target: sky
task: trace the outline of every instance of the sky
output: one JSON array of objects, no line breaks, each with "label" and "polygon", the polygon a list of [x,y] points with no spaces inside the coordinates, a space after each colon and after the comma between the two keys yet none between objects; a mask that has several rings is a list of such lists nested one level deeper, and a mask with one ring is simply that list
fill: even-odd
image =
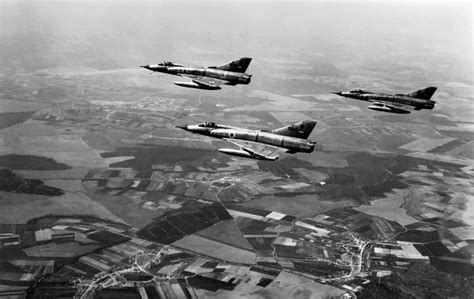
[{"label": "sky", "polygon": [[[3,46],[0,53],[0,61],[10,69],[43,68],[48,65],[55,66],[76,64],[91,67],[91,60],[101,68],[121,68],[149,61],[174,60],[185,62],[195,59],[196,51],[221,53],[211,58],[225,59],[233,55],[259,57],[266,55],[270,52],[292,53],[296,51],[311,51],[331,54],[332,49],[346,47],[355,41],[360,46],[354,53],[354,59],[369,55],[385,55],[386,51],[379,47],[381,43],[394,45],[409,52],[424,53],[441,53],[446,56],[464,60],[463,64],[472,65],[472,2],[359,2],[355,1],[337,2],[250,2],[150,1],[99,1],[7,1],[0,1],[0,36]],[[203,54],[202,61],[212,60]]]}]

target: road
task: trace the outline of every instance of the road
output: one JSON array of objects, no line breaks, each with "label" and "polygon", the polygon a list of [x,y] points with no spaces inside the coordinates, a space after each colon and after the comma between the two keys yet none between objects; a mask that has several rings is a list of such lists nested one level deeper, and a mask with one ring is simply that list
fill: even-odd
[{"label": "road", "polygon": [[[113,280],[112,284],[107,286],[109,287],[114,286],[119,284],[124,279],[116,279],[120,276],[127,273],[138,272],[147,274],[153,277],[150,281],[156,278],[155,276],[147,271],[148,267],[154,262],[158,263],[161,261],[161,257],[166,254],[166,249],[170,247],[164,245],[156,254],[144,253],[140,253],[134,257],[134,261],[132,266],[128,268],[115,271],[102,276],[96,279],[89,283],[84,283],[79,280],[78,283],[79,293],[83,294],[79,297],[82,299],[88,298],[88,294],[92,292],[99,287],[101,282],[105,284],[111,280]],[[151,255],[153,256],[146,259],[146,263],[142,264],[139,261],[140,257],[149,256]],[[87,288],[82,292],[81,291],[81,285]]]}]

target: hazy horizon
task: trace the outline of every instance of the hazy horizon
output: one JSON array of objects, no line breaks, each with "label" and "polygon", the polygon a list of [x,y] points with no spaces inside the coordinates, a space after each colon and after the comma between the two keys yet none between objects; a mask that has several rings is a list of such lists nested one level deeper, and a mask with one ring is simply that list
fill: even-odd
[{"label": "hazy horizon", "polygon": [[342,53],[365,65],[384,60],[396,61],[405,57],[387,57],[391,47],[409,55],[418,55],[421,60],[428,60],[434,67],[448,65],[450,72],[456,72],[468,82],[472,82],[472,3],[437,3],[433,4],[417,3],[283,3],[227,3],[117,2],[96,3],[86,2],[69,2],[63,3],[43,1],[39,2],[15,2],[2,2],[0,34],[3,46],[0,55],[0,60],[4,72],[31,71],[59,67],[84,67],[100,69],[132,68],[140,64],[168,60],[189,63],[218,63],[242,56],[249,56],[258,61],[269,54],[287,55],[290,62],[299,53],[312,53],[325,55],[332,64],[344,60]]}]

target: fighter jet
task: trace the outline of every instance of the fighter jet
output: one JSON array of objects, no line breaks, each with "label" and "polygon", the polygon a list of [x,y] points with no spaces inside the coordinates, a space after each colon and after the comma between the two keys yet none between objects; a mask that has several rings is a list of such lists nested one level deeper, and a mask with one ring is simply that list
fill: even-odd
[{"label": "fighter jet", "polygon": [[174,84],[185,87],[213,90],[221,89],[221,85],[226,85],[249,84],[251,80],[251,75],[245,73],[252,59],[245,57],[220,66],[198,67],[187,66],[170,62],[165,62],[152,65],[141,65],[140,67],[156,72],[165,73],[184,77],[189,79],[192,81],[176,81]]},{"label": "fighter jet", "polygon": [[222,148],[218,151],[230,155],[256,159],[275,161],[282,153],[312,152],[316,143],[307,139],[315,126],[317,122],[310,120],[306,120],[301,122],[296,123],[280,128],[269,131],[265,130],[252,130],[224,125],[220,125],[213,122],[206,122],[195,125],[177,126],[177,127],[190,132],[203,135],[222,139],[227,141],[238,147],[238,149],[232,148]]},{"label": "fighter jet", "polygon": [[369,109],[386,112],[397,113],[410,113],[411,110],[433,109],[436,102],[430,100],[437,89],[437,87],[428,87],[408,94],[393,94],[374,93],[360,89],[356,89],[345,92],[335,92],[333,93],[344,97],[353,98],[359,100],[368,101],[374,104],[368,107]]}]

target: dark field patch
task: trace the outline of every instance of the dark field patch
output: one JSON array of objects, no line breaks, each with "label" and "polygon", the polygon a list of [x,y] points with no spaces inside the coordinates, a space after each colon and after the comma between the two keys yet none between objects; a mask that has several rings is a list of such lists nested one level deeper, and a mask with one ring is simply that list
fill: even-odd
[{"label": "dark field patch", "polygon": [[263,234],[267,235],[269,234],[273,234],[266,231],[265,230],[266,228],[270,226],[270,224],[266,222],[260,221],[255,220],[242,217],[238,217],[238,218],[233,220],[237,225],[242,233],[247,235],[258,234]]},{"label": "dark field patch", "polygon": [[26,121],[33,113],[32,111],[28,111],[26,112],[16,112],[0,113],[0,129],[6,128],[13,125]]},{"label": "dark field patch", "polygon": [[71,286],[59,286],[55,285],[50,287],[47,282],[41,281],[40,280],[39,285],[34,286],[33,294],[28,294],[32,296],[27,296],[27,298],[74,298],[78,290]]},{"label": "dark field patch", "polygon": [[296,246],[287,246],[274,244],[273,246],[275,249],[275,255],[279,257],[289,258],[300,259],[306,258],[306,256],[304,253],[300,253],[300,252]]},{"label": "dark field patch", "polygon": [[198,275],[197,275],[187,278],[186,280],[189,285],[194,288],[203,289],[210,291],[215,292],[220,289],[231,290],[233,290],[235,286],[231,283],[222,282],[222,281],[207,277]]},{"label": "dark field patch", "polygon": [[159,298],[159,295],[157,291],[154,286],[146,286],[144,287],[146,292],[146,293],[149,299],[150,298]]},{"label": "dark field patch", "polygon": [[64,191],[58,188],[46,185],[45,185],[43,181],[36,179],[26,179],[20,176],[16,176],[10,169],[0,169],[0,190],[2,191],[20,193],[55,196],[59,196],[64,194]]},{"label": "dark field patch", "polygon": [[324,188],[324,194],[329,197],[336,198],[351,198],[360,202],[367,201],[368,197],[380,197],[395,188],[400,189],[404,189],[408,187],[403,178],[399,175],[411,169],[418,169],[418,165],[423,165],[432,171],[440,171],[449,172],[462,177],[464,174],[460,171],[459,166],[449,163],[416,158],[400,155],[375,155],[364,152],[359,152],[355,153],[348,153],[346,159],[349,165],[343,168],[317,167],[316,170],[330,175]]},{"label": "dark field patch", "polygon": [[449,254],[450,252],[447,248],[442,242],[438,241],[435,242],[424,244],[425,248],[426,248],[435,256],[443,256]]},{"label": "dark field patch", "polygon": [[154,277],[148,274],[138,273],[134,272],[124,273],[124,278],[125,278],[129,281],[147,281],[153,278]]},{"label": "dark field patch", "polygon": [[103,289],[97,292],[94,296],[94,298],[99,299],[113,299],[117,298],[128,299],[140,299],[142,298],[140,294],[136,288],[121,288],[117,289],[113,288],[109,288],[107,289]]},{"label": "dark field patch", "polygon": [[263,278],[258,282],[260,283],[257,283],[258,286],[265,287],[270,284],[273,280],[267,278]]},{"label": "dark field patch", "polygon": [[11,154],[9,155],[0,156],[0,167],[4,167],[9,168],[15,170],[63,170],[72,169],[67,164],[59,163],[52,159],[44,157],[28,155],[19,155]]},{"label": "dark field patch", "polygon": [[272,246],[274,239],[275,238],[247,238],[247,239],[254,249],[255,250],[260,253],[266,253],[270,255],[274,250],[273,246]]},{"label": "dark field patch", "polygon": [[226,210],[220,205],[212,205],[184,212],[180,211],[169,214],[165,218],[161,217],[137,232],[137,235],[141,238],[163,244],[169,244],[182,238],[186,235],[192,234],[196,232],[204,229],[213,225],[221,220],[232,219]]},{"label": "dark field patch", "polygon": [[357,201],[362,204],[367,204],[366,196],[359,186],[355,184],[340,185],[334,184],[325,184],[323,194],[331,198],[350,198]]},{"label": "dark field patch", "polygon": [[88,235],[88,238],[110,246],[126,242],[130,240],[131,238],[104,230],[105,231],[101,231],[94,233]]},{"label": "dark field patch", "polygon": [[393,189],[404,189],[408,187],[408,185],[395,179],[390,179],[382,183],[375,185],[362,187],[362,189],[368,196],[373,197],[381,197],[385,194],[383,193],[389,192]]},{"label": "dark field patch", "polygon": [[432,256],[432,254],[424,245],[420,244],[414,244],[414,247],[424,256]]},{"label": "dark field patch", "polygon": [[[445,260],[441,258],[432,257],[434,258],[430,258],[431,265],[435,267],[437,270],[449,273],[452,273],[460,275],[467,277],[472,277],[474,274],[474,266],[467,262],[449,260]],[[473,291],[472,290],[471,288],[471,294]],[[469,297],[464,297],[467,298]]]},{"label": "dark field patch", "polygon": [[172,146],[140,146],[142,147],[127,148],[123,148],[113,152],[101,153],[102,158],[129,156],[134,156],[135,158],[124,161],[111,164],[110,167],[127,168],[132,168],[138,171],[137,177],[146,178],[151,176],[153,164],[173,164],[171,163],[185,164],[189,161],[196,162],[194,161],[210,160],[215,157],[215,151],[209,150]]},{"label": "dark field patch", "polygon": [[358,294],[358,298],[367,298],[371,299],[380,298],[472,298],[474,281],[455,275],[451,275],[440,271],[434,260],[431,260],[432,265],[424,263],[416,263],[412,265],[407,269],[395,269],[393,274],[380,279],[373,279],[371,283],[365,284],[363,290]]},{"label": "dark field patch", "polygon": [[428,151],[428,153],[444,153],[450,150],[454,149],[459,146],[465,143],[464,141],[458,140],[457,139],[449,142],[440,146],[434,148]]},{"label": "dark field patch", "polygon": [[355,180],[354,176],[340,173],[336,173],[329,176],[329,177],[326,181],[327,184],[333,184],[344,185],[355,182]]},{"label": "dark field patch", "polygon": [[398,235],[396,239],[399,241],[416,242],[418,242],[423,243],[436,241],[440,239],[440,237],[437,231],[427,231],[409,230],[407,231],[402,233]]}]

